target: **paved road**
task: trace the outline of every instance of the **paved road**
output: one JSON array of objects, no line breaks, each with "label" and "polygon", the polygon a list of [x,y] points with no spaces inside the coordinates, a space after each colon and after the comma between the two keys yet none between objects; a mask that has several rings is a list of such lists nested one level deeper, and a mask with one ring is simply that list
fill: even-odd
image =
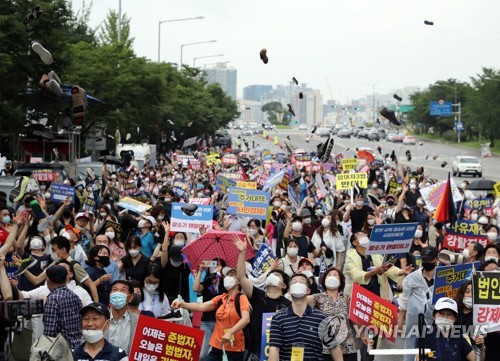
[{"label": "paved road", "polygon": [[[382,148],[382,154],[391,153],[394,149],[399,160],[406,166],[410,166],[413,170],[418,166],[422,166],[431,173],[431,178],[446,179],[448,172],[452,171],[451,166],[454,158],[458,155],[466,155],[480,157],[480,150],[462,147],[455,145],[426,140],[422,139],[423,145],[418,145],[419,139],[416,146],[407,146],[400,143],[391,143],[384,140],[378,142]],[[280,141],[284,141],[288,135],[296,148],[300,148],[310,151],[315,151],[317,145],[327,139],[314,135],[307,144],[306,137],[309,133],[292,129],[278,130],[277,136]],[[345,139],[334,136],[335,144],[333,151],[335,153],[343,152],[345,157],[350,157],[354,156],[356,148],[363,147],[367,147],[372,149],[378,154],[377,149],[377,142],[352,137],[349,139]],[[494,156],[490,158],[482,159],[483,167],[483,176],[485,179],[500,180],[500,156]],[[267,147],[272,151],[278,152],[280,149],[271,142],[255,136],[255,142]],[[458,184],[461,179],[467,179],[469,182],[475,179],[473,176],[465,176],[461,177],[454,177]],[[410,150],[412,157],[412,161],[408,163],[405,154],[406,150]],[[242,132],[233,129],[232,133],[234,138]],[[441,165],[444,160],[448,163],[443,169]],[[268,132],[269,135],[276,135],[276,132]],[[431,159],[434,155],[439,157],[435,160]],[[242,137],[249,139],[252,137]],[[346,151],[347,147],[351,149]]]}]

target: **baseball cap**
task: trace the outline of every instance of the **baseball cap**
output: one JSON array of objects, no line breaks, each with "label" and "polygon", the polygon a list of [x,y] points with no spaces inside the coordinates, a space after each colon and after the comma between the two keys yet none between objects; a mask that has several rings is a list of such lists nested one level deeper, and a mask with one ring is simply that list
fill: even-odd
[{"label": "baseball cap", "polygon": [[303,258],[299,261],[298,266],[299,267],[300,267],[305,263],[307,262],[308,263],[313,267],[314,267],[314,265],[313,261],[308,258]]},{"label": "baseball cap", "polygon": [[456,314],[458,314],[458,310],[457,303],[452,299],[447,297],[443,297],[438,299],[434,307],[434,312],[444,310],[449,310],[455,313]]},{"label": "baseball cap", "polygon": [[234,268],[226,266],[226,267],[223,268],[222,271],[223,276],[226,276],[230,271],[234,270]]},{"label": "baseball cap", "polygon": [[77,237],[80,238],[81,232],[80,230],[74,227],[70,224],[66,224],[68,225],[65,225],[64,229],[67,231],[71,231],[76,234]]},{"label": "baseball cap", "polygon": [[421,257],[422,259],[435,260],[438,256],[438,251],[435,247],[429,246],[428,247],[424,247],[421,252]]},{"label": "baseball cap", "polygon": [[42,239],[39,237],[33,237],[30,242],[30,249],[34,250],[38,250],[43,249],[43,244],[44,246]]},{"label": "baseball cap", "polygon": [[149,221],[152,225],[153,226],[157,225],[156,224],[156,221],[154,217],[152,216],[143,216],[143,218]]},{"label": "baseball cap", "polygon": [[105,316],[106,320],[110,318],[110,314],[108,309],[104,304],[96,302],[93,302],[85,306],[80,309],[80,314],[83,316],[87,310],[94,310],[101,314]]},{"label": "baseball cap", "polygon": [[75,220],[78,220],[80,218],[84,218],[88,220],[90,220],[90,218],[86,213],[82,212],[81,212],[77,214],[75,218]]}]

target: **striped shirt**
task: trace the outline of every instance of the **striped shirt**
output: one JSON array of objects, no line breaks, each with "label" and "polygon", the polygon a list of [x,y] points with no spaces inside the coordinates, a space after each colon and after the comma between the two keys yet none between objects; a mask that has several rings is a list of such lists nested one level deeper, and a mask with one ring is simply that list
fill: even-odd
[{"label": "striped shirt", "polygon": [[293,311],[291,304],[290,306],[276,313],[271,322],[270,337],[270,345],[279,348],[279,360],[291,360],[292,346],[299,346],[304,347],[304,356],[303,361],[323,361],[323,353],[322,355],[323,344],[318,333],[318,328],[320,324],[327,316],[322,311],[313,308],[308,305],[302,317],[297,316]]}]

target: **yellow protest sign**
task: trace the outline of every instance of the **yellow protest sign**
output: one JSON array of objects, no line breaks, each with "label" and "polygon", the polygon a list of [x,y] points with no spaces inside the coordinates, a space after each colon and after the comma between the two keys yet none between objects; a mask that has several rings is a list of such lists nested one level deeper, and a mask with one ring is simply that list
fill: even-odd
[{"label": "yellow protest sign", "polygon": [[496,183],[495,183],[493,187],[494,187],[495,193],[496,191],[497,196],[500,196],[500,181]]},{"label": "yellow protest sign", "polygon": [[368,174],[364,172],[360,173],[354,173],[336,174],[336,187],[337,191],[346,190],[352,189],[356,183],[360,188],[367,188],[368,182]]},{"label": "yellow protest sign", "polygon": [[357,161],[359,161],[355,158],[344,158],[346,159],[342,159],[342,166],[343,170],[354,170],[357,164]]},{"label": "yellow protest sign", "polygon": [[256,189],[257,187],[257,183],[254,181],[237,181],[237,183],[236,187],[240,188],[251,189]]}]

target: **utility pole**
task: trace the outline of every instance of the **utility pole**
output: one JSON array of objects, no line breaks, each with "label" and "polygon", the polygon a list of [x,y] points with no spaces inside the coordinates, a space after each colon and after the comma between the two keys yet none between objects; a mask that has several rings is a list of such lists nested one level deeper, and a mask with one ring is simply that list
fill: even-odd
[{"label": "utility pole", "polygon": [[117,28],[118,26],[117,33],[118,43],[121,43],[121,28],[122,10],[122,2],[123,1],[119,0],[119,6],[117,24]]}]

